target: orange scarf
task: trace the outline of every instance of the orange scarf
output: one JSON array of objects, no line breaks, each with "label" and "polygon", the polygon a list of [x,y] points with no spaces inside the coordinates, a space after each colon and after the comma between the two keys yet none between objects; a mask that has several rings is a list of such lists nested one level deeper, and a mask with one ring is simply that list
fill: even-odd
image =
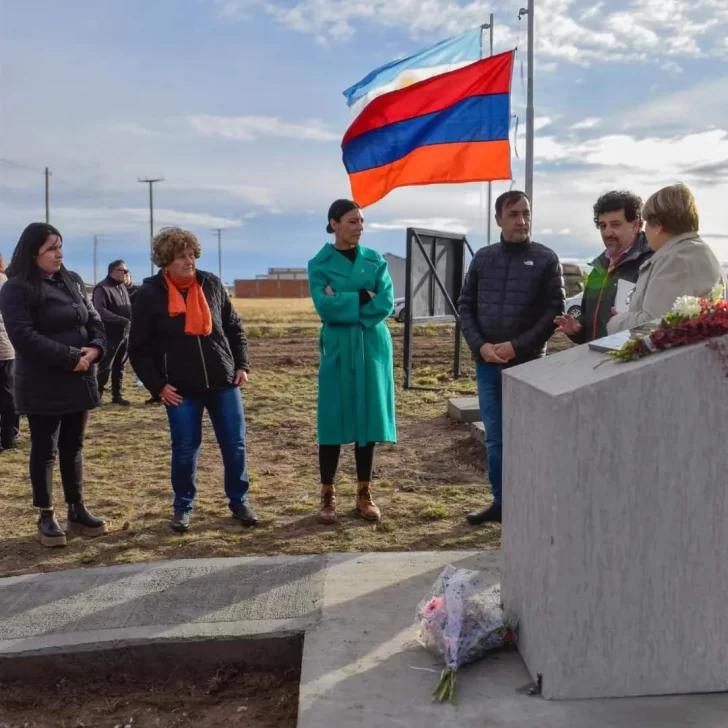
[{"label": "orange scarf", "polygon": [[[209,336],[212,331],[212,319],[209,305],[196,276],[188,280],[173,279],[165,270],[164,275],[168,290],[168,312],[171,317],[185,315],[185,334],[195,336]],[[183,289],[187,291],[186,300],[182,293]]]}]

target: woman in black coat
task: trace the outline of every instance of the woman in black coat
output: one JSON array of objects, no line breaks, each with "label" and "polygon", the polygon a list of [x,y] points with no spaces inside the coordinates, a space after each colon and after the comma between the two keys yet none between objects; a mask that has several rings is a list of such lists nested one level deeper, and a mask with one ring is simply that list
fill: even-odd
[{"label": "woman in black coat", "polygon": [[53,226],[43,223],[33,223],[25,229],[16,247],[7,271],[8,280],[0,291],[0,308],[8,335],[16,353],[14,388],[17,412],[27,416],[31,438],[30,473],[34,506],[40,509],[38,524],[40,542],[46,546],[65,546],[67,537],[56,519],[52,504],[52,476],[57,452],[59,458],[62,485],[68,509],[68,524],[87,536],[97,536],[106,532],[105,522],[89,513],[83,502],[83,467],[82,450],[89,410],[97,406],[100,399],[93,364],[102,358],[107,343],[101,319],[88,300],[82,278],[63,267],[62,236]]}]

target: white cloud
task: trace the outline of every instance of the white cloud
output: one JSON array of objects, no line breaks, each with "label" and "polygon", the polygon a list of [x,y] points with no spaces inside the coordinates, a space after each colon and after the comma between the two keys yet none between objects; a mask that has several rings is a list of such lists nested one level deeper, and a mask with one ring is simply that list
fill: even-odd
[{"label": "white cloud", "polygon": [[442,217],[436,217],[434,218],[425,218],[401,219],[386,223],[371,223],[367,224],[367,229],[371,231],[381,231],[404,230],[411,227],[424,229],[444,231],[460,234],[466,234],[471,231],[471,226],[459,219]]},{"label": "white cloud", "polygon": [[[597,61],[654,63],[668,56],[707,57],[715,54],[725,34],[716,32],[723,25],[728,25],[728,10],[723,0],[633,0],[628,10],[615,8],[610,12],[611,3],[598,2],[594,5],[576,0],[539,0],[536,21],[536,55],[540,64],[561,61],[587,66]],[[454,34],[481,24],[490,12],[495,12],[498,19],[496,41],[499,49],[511,48],[518,39],[524,40],[526,18],[518,22],[515,6],[506,0],[428,0],[424,3],[417,0],[257,0],[216,0],[218,11],[224,19],[246,18],[255,7],[292,31],[314,35],[319,43],[348,41],[364,23],[407,30],[413,37],[425,33]],[[717,40],[707,41],[712,31],[717,33]]]},{"label": "white cloud", "polygon": [[576,130],[591,129],[597,127],[601,123],[601,119],[597,117],[588,117],[570,126],[569,129],[573,131]]},{"label": "white cloud", "polygon": [[144,137],[155,137],[159,135],[157,132],[135,123],[122,122],[109,125],[108,129],[113,134],[120,134]]},{"label": "white cloud", "polygon": [[549,117],[538,117],[534,119],[534,130],[538,131],[552,124],[553,120]]},{"label": "white cloud", "polygon": [[240,141],[250,141],[263,137],[276,137],[302,140],[323,141],[334,141],[341,137],[327,130],[323,122],[319,120],[311,120],[300,123],[285,122],[275,117],[257,116],[225,117],[204,114],[187,117],[187,121],[194,130],[203,136],[221,138]]}]

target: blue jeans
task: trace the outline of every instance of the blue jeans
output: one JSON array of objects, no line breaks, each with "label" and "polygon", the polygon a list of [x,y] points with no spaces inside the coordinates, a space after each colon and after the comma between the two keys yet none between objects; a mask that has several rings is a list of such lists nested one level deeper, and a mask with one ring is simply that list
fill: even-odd
[{"label": "blue jeans", "polygon": [[502,373],[503,365],[477,363],[476,370],[476,376],[480,411],[486,434],[486,444],[488,471],[494,503],[498,505],[502,504]]},{"label": "blue jeans", "polygon": [[224,468],[224,486],[231,511],[235,512],[241,505],[246,503],[249,486],[246,458],[246,438],[244,412],[241,393],[237,387],[210,390],[205,396],[187,397],[177,406],[166,407],[169,422],[172,444],[171,477],[174,494],[174,510],[192,512],[192,504],[196,494],[196,474],[202,438],[202,412],[207,409],[222,456]]}]

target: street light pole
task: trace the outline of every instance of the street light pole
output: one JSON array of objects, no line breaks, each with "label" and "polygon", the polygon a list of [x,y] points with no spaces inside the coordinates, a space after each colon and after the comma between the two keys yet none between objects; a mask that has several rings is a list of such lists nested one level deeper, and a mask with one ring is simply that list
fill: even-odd
[{"label": "street light pole", "polygon": [[222,261],[222,234],[225,228],[214,229],[214,231],[217,235],[218,247],[218,259],[219,273],[219,277],[224,286],[223,276]]},{"label": "street light pole", "polygon": [[528,0],[527,8],[522,8],[519,13],[519,19],[524,15],[528,15],[527,68],[527,101],[526,124],[526,141],[525,180],[526,192],[533,206],[534,142],[534,30],[535,0]]},{"label": "street light pole", "polygon": [[[480,52],[481,60],[484,56],[483,37],[482,30],[489,30],[489,56],[493,56],[494,32],[494,13],[490,14],[489,22],[481,26],[480,45]],[[485,213],[487,222],[487,244],[491,245],[491,235],[492,215],[491,211],[492,201],[492,182],[487,182],[487,200]],[[482,195],[481,202],[482,204]]]},{"label": "street light pole", "polygon": [[153,200],[153,187],[154,183],[164,181],[164,177],[152,179],[150,178],[138,178],[138,182],[149,184],[149,199],[150,221],[150,259],[151,275],[154,275],[154,264],[152,259],[152,252],[151,248],[154,236]]}]

